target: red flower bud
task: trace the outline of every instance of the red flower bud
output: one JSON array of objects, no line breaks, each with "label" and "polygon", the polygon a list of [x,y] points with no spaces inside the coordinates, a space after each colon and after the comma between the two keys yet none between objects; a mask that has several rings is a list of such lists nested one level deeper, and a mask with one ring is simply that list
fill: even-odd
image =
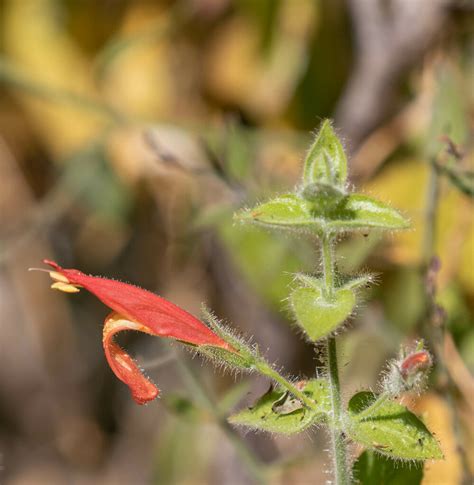
[{"label": "red flower bud", "polygon": [[432,360],[430,355],[428,351],[422,350],[407,356],[400,364],[400,371],[403,377],[407,377],[408,376],[430,368],[432,364]]},{"label": "red flower bud", "polygon": [[103,330],[103,345],[108,363],[117,377],[129,386],[133,398],[139,405],[155,399],[159,393],[158,388],[142,374],[138,366],[130,356],[113,341],[113,335],[123,330],[137,330],[152,335],[170,338],[200,347],[202,345],[217,347],[235,353],[235,349],[194,316],[168,301],[155,294],[132,285],[109,279],[87,275],[76,269],[64,269],[54,262],[45,259],[44,262],[55,269],[49,273],[54,282],[52,288],[71,293],[77,292],[81,286],[92,293],[114,311],[106,318]]},{"label": "red flower bud", "polygon": [[402,348],[398,358],[389,362],[388,370],[385,373],[382,384],[384,392],[387,392],[392,395],[398,395],[404,392],[410,391],[420,393],[425,387],[430,370],[433,363],[431,355],[427,350],[423,349],[424,343],[421,341],[416,344],[415,349],[406,348]]}]

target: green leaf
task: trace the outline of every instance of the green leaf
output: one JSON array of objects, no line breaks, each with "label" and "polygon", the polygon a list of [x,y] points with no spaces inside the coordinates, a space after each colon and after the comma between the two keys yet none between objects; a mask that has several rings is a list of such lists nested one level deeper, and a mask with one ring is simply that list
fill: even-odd
[{"label": "green leaf", "polygon": [[243,221],[249,221],[266,226],[282,226],[291,229],[300,229],[315,225],[315,221],[311,214],[311,203],[299,197],[295,194],[287,194],[256,206],[255,208],[248,210],[240,211],[235,217]]},{"label": "green leaf", "polygon": [[341,203],[340,203],[329,212],[324,213],[324,217],[327,221],[328,228],[337,231],[344,231],[359,230],[369,228],[392,229],[401,229],[409,227],[409,221],[402,216],[397,210],[384,203],[363,195],[353,194],[345,197]]},{"label": "green leaf", "polygon": [[397,462],[393,460],[376,453],[366,450],[358,458],[354,464],[353,469],[353,475],[355,482],[361,485],[420,485],[423,477],[423,468],[419,465],[413,466],[413,464],[404,462]]},{"label": "green leaf", "polygon": [[342,324],[351,313],[355,305],[356,301],[354,293],[350,290],[344,289],[335,290],[331,297],[327,297],[321,289],[314,287],[298,288],[293,291],[290,296],[290,304],[298,324],[303,328],[311,340],[315,341],[331,333],[341,324]]},{"label": "green leaf", "polygon": [[179,416],[180,418],[193,420],[197,420],[202,414],[202,410],[197,407],[193,401],[186,397],[176,393],[166,394],[163,401],[168,410]]},{"label": "green leaf", "polygon": [[330,413],[329,385],[326,379],[315,379],[307,382],[302,391],[317,403],[319,409],[310,409],[303,407],[301,403],[287,392],[279,388],[275,389],[272,388],[251,407],[229,417],[229,423],[246,426],[251,428],[288,435],[300,432],[312,425],[323,421],[326,415]]},{"label": "green leaf", "polygon": [[366,274],[362,274],[355,277],[351,277],[338,286],[341,288],[351,290],[356,290],[362,286],[367,287],[374,282],[375,279],[373,274],[368,273]]},{"label": "green leaf", "polygon": [[401,405],[383,397],[378,400],[372,392],[360,392],[353,396],[349,403],[349,414],[350,422],[347,428],[348,435],[355,441],[374,451],[392,457],[409,460],[416,460],[439,459],[443,456],[437,441],[419,418]]},{"label": "green leaf", "polygon": [[238,384],[234,383],[230,388],[220,399],[217,405],[217,408],[220,415],[228,415],[233,409],[242,399],[250,390],[250,381],[244,381]]},{"label": "green leaf", "polygon": [[297,273],[293,276],[300,282],[303,283],[304,286],[309,287],[315,288],[321,290],[325,289],[325,285],[324,281],[320,278],[308,274],[302,273]]},{"label": "green leaf", "polygon": [[236,218],[245,221],[249,221],[265,226],[283,229],[304,230],[315,232],[346,232],[362,230],[370,228],[389,229],[401,229],[409,227],[409,223],[398,211],[383,203],[366,196],[357,194],[347,195],[341,199],[325,198],[310,201],[302,198],[295,194],[288,194],[258,205],[252,209],[242,211],[236,214]]},{"label": "green leaf", "polygon": [[314,183],[323,183],[339,187],[344,188],[347,176],[347,160],[341,143],[334,131],[329,120],[325,120],[322,124],[320,129],[305,159],[303,180],[305,186]]},{"label": "green leaf", "polygon": [[[375,281],[375,275],[368,273],[366,274],[362,274],[355,276],[344,276],[338,275],[340,280],[337,284],[338,289],[356,290],[361,287],[369,285]],[[322,279],[312,275],[303,273],[297,273],[293,276],[305,286],[315,288],[323,291],[326,285]]]}]

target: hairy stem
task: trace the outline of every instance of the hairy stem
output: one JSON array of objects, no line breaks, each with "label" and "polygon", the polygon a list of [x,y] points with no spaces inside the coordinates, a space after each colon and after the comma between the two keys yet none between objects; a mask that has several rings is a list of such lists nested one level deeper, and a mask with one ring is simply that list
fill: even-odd
[{"label": "hairy stem", "polygon": [[[343,413],[339,379],[339,372],[337,360],[337,355],[336,340],[334,336],[330,336],[326,339],[327,343],[327,374],[329,379],[333,422],[330,427],[335,483],[337,485],[350,485],[350,474],[348,470],[347,452],[342,422]],[[329,296],[333,294],[334,288],[334,268],[332,244],[330,235],[324,235],[321,239],[321,251],[325,285],[326,292]]]},{"label": "hairy stem", "polygon": [[275,370],[265,361],[262,360],[257,363],[256,368],[260,373],[274,380],[284,388],[289,391],[292,395],[298,399],[307,407],[311,409],[316,409],[316,403],[302,392],[302,391],[296,388],[292,383],[282,376]]},{"label": "hairy stem", "polygon": [[321,239],[321,250],[323,269],[324,279],[325,285],[325,289],[328,295],[332,295],[334,288],[334,273],[333,254],[332,241],[330,235],[325,234]]}]

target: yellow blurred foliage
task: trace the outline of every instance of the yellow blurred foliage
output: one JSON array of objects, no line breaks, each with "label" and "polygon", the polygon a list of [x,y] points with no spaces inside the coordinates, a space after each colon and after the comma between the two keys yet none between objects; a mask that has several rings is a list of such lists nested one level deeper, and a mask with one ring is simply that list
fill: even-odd
[{"label": "yellow blurred foliage", "polygon": [[[398,263],[409,264],[419,264],[423,262],[423,240],[426,220],[425,211],[429,179],[429,165],[418,160],[398,161],[396,165],[390,165],[363,187],[365,192],[379,199],[390,203],[401,210],[411,219],[412,225],[411,230],[395,233],[387,247],[388,256]],[[442,287],[456,277],[470,293],[474,293],[474,223],[472,202],[443,178],[440,182],[440,192],[436,223],[436,242],[435,249],[442,262],[439,282]]]},{"label": "yellow blurred foliage", "polygon": [[[306,64],[307,39],[310,33],[314,10],[310,2],[304,1],[283,2],[279,13],[278,26],[275,30],[272,44],[267,55],[263,55],[259,35],[259,27],[254,23],[249,23],[247,19],[236,17],[226,23],[218,30],[210,47],[205,73],[209,87],[219,98],[229,103],[242,106],[254,116],[265,119],[280,113],[286,107]],[[285,64],[285,70],[280,67]]]},{"label": "yellow blurred foliage", "polygon": [[[132,117],[155,119],[163,115],[172,113],[173,102],[176,97],[171,69],[170,50],[169,41],[159,37],[160,31],[166,32],[169,27],[170,18],[156,4],[148,3],[146,4],[131,4],[119,30],[119,37],[132,48],[123,47],[120,53],[106,67],[105,74],[102,80],[102,87],[105,98],[119,110],[125,112]],[[148,32],[148,37],[141,33]]]},{"label": "yellow blurred foliage", "polygon": [[425,465],[424,477],[422,483],[424,485],[459,485],[462,473],[460,458],[457,451],[457,447],[456,438],[453,433],[453,428],[451,412],[445,400],[433,393],[428,393],[418,400],[415,413],[422,415],[424,421],[428,428],[434,432],[441,446],[444,456],[443,460],[428,462]]},{"label": "yellow blurred foliage", "polygon": [[[4,5],[3,31],[4,49],[10,60],[15,62],[36,83],[41,84],[51,91],[51,97],[55,97],[55,90],[64,89],[76,94],[93,99],[97,98],[88,63],[78,47],[68,35],[59,22],[55,23],[55,3],[49,0],[7,0]],[[17,93],[18,98],[40,136],[56,158],[81,147],[105,126],[105,118],[96,112],[77,109],[76,106],[45,100],[22,91]]]}]

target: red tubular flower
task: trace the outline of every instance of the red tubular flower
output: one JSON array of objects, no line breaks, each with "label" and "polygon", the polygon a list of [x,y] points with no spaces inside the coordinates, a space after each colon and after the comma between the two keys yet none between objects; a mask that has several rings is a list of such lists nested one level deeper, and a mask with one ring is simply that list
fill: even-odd
[{"label": "red tubular flower", "polygon": [[133,399],[139,404],[143,404],[157,397],[159,390],[151,381],[144,376],[132,358],[112,340],[114,335],[123,330],[137,330],[152,335],[170,338],[199,347],[203,345],[217,347],[235,353],[235,349],[212,331],[203,323],[192,315],[170,302],[150,292],[132,285],[109,279],[87,275],[76,269],[64,269],[53,261],[43,260],[55,270],[48,272],[54,281],[52,288],[70,293],[77,292],[81,286],[92,293],[114,311],[106,318],[103,330],[103,345],[108,363],[118,378],[129,386]]}]

